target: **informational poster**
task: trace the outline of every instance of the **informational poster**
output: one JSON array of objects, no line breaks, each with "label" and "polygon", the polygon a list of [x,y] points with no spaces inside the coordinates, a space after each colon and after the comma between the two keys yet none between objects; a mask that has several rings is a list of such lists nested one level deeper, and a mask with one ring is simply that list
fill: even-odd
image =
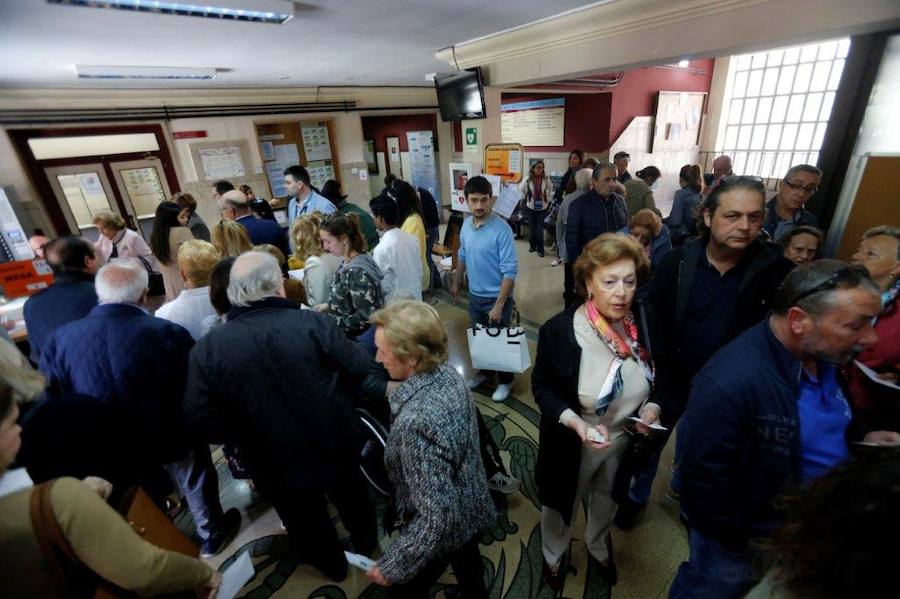
[{"label": "informational poster", "polygon": [[321,161],[317,162],[310,162],[307,167],[310,177],[310,181],[313,186],[321,190],[326,181],[330,179],[334,179],[335,175],[333,167],[331,163],[326,161]]},{"label": "informational poster", "polygon": [[276,156],[273,141],[261,141],[261,147],[263,159],[264,162],[276,160]]},{"label": "informational poster", "polygon": [[238,146],[207,149],[199,150],[198,153],[203,173],[204,179],[209,180],[228,179],[234,177],[242,177],[246,175],[241,151]]},{"label": "informational poster", "polygon": [[499,196],[494,205],[493,212],[505,218],[510,218],[522,196],[516,185],[507,184],[502,186]]},{"label": "informational poster", "polygon": [[7,299],[29,296],[53,283],[53,271],[44,259],[28,259],[9,262],[0,264],[0,291]]},{"label": "informational poster", "polygon": [[288,196],[288,191],[284,181],[284,171],[286,167],[280,163],[275,161],[265,163],[265,169],[274,198],[282,198]]},{"label": "informational poster", "polygon": [[490,144],[485,147],[484,154],[484,173],[499,176],[503,182],[519,183],[523,175],[523,167],[524,149],[521,144]]},{"label": "informational poster", "polygon": [[414,187],[428,190],[432,195],[440,208],[441,203],[437,182],[435,156],[432,131],[407,132],[408,148],[411,172],[410,177],[411,183]]},{"label": "informational poster", "polygon": [[473,168],[471,164],[463,163],[449,163],[450,187],[450,191],[451,209],[464,212],[470,212],[463,191],[466,183],[473,174]]},{"label": "informational poster", "polygon": [[292,143],[287,144],[275,144],[274,147],[275,161],[286,166],[299,165],[300,161],[299,152],[297,145]]},{"label": "informational poster", "polygon": [[301,123],[301,131],[305,154],[308,162],[328,160],[332,160],[332,157],[327,125],[321,122],[319,123]]},{"label": "informational poster", "polygon": [[85,196],[105,195],[100,178],[96,173],[86,173],[78,175],[80,187]]},{"label": "informational poster", "polygon": [[499,176],[495,175],[482,174],[481,176],[488,180],[491,185],[492,191],[492,197],[496,199],[499,195],[501,191],[501,179]]},{"label": "informational poster", "polygon": [[153,216],[159,203],[167,199],[156,168],[151,166],[131,169],[123,169],[119,172],[130,200],[139,218]]},{"label": "informational poster", "polygon": [[527,146],[564,146],[565,98],[555,98],[543,100],[501,104],[501,138],[503,143],[517,143]]},{"label": "informational poster", "polygon": [[0,224],[2,224],[2,254],[0,261],[30,259],[34,257],[25,232],[20,223],[4,190],[0,187]]}]

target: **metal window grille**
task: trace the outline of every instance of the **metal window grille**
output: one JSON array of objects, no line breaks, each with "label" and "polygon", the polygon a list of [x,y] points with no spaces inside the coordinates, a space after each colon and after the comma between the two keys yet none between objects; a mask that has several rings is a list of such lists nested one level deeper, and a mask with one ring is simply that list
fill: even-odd
[{"label": "metal window grille", "polygon": [[715,155],[726,154],[732,157],[734,172],[771,179],[780,178],[793,164],[816,164],[850,45],[849,38],[804,46],[778,49],[767,52],[734,56],[730,62]]}]

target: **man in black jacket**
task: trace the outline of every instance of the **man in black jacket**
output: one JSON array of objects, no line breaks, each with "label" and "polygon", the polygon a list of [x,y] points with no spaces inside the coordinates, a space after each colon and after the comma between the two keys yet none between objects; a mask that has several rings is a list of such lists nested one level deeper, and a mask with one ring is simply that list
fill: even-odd
[{"label": "man in black jacket", "polygon": [[[583,247],[589,242],[603,233],[617,232],[627,225],[628,216],[623,197],[614,192],[617,174],[616,167],[609,163],[600,163],[594,168],[591,178],[592,189],[574,200],[568,210],[565,232],[565,239],[558,242],[566,244],[567,260],[564,264],[567,291],[570,287],[567,282],[574,280],[572,273],[573,264],[581,254]],[[570,306],[575,300],[573,293],[566,300],[566,307]]]},{"label": "man in black jacket", "polygon": [[368,372],[371,359],[364,347],[348,340],[329,316],[300,308],[299,304],[285,299],[282,275],[276,259],[262,252],[247,252],[238,258],[231,269],[228,296],[233,306],[225,323],[200,339],[191,354],[185,408],[189,420],[213,443],[227,443],[243,449],[247,466],[260,493],[272,502],[301,557],[338,582],[347,576],[347,562],[327,508],[327,499],[334,503],[358,553],[369,554],[377,545],[375,518],[359,468],[358,418],[341,388],[356,388]]},{"label": "man in black jacket", "polygon": [[[671,431],[684,411],[692,379],[712,354],[739,334],[765,317],[776,289],[794,265],[757,238],[765,218],[765,188],[759,180],[743,177],[725,178],[708,197],[702,208],[702,237],[692,240],[664,255],[655,274],[649,298],[660,320],[669,363],[665,365],[670,374],[669,391],[663,399],[663,425]],[[638,511],[646,504],[665,438],[661,438],[659,450],[639,471],[619,470],[619,484],[631,489],[627,497],[618,497],[621,507],[616,522],[623,528],[629,528]],[[677,492],[677,482],[673,480],[673,490]]]},{"label": "man in black jacket", "polygon": [[[681,565],[671,588],[669,598],[703,597],[742,598],[765,573],[755,571],[752,539],[768,536],[778,524],[773,501],[788,484],[807,483],[848,458],[848,426],[851,420],[851,410],[839,383],[838,367],[878,339],[870,321],[880,312],[879,290],[864,270],[833,260],[822,260],[800,267],[789,274],[773,298],[771,315],[719,350],[694,379],[689,402],[678,432],[681,450],[679,467],[682,483],[682,511],[690,527],[690,559]],[[879,430],[865,436],[865,442],[900,443],[899,434]]]}]

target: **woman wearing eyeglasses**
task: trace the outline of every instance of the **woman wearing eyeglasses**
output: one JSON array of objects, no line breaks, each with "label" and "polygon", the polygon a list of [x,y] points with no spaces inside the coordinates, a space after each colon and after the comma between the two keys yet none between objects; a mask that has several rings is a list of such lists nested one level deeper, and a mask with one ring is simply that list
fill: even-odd
[{"label": "woman wearing eyeglasses", "polygon": [[819,228],[819,223],[814,214],[805,210],[804,206],[817,190],[822,177],[822,171],[815,166],[804,164],[791,167],[781,182],[776,196],[766,204],[767,212],[763,230],[771,240],[779,239],[786,231],[798,226],[808,226]]},{"label": "woman wearing eyeglasses", "polygon": [[588,243],[573,267],[577,291],[585,300],[551,319],[540,330],[537,354],[532,377],[533,394],[541,410],[540,443],[536,469],[536,480],[542,505],[541,525],[545,580],[554,591],[563,588],[565,575],[564,558],[573,534],[573,521],[580,503],[587,501],[587,529],[584,538],[590,555],[598,564],[601,577],[610,585],[614,585],[617,577],[611,550],[610,528],[616,508],[612,496],[613,484],[620,459],[629,443],[625,428],[633,423],[628,417],[639,417],[638,432],[649,435],[651,425],[659,420],[661,406],[649,401],[654,378],[646,307],[639,301],[632,304],[639,281],[649,274],[649,262],[642,247],[628,235],[606,233]]}]

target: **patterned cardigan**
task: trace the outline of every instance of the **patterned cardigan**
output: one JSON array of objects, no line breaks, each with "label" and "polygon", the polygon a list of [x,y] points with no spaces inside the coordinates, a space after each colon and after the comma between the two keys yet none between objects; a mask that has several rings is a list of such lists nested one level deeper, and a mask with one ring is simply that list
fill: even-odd
[{"label": "patterned cardigan", "polygon": [[390,396],[391,428],[385,452],[385,465],[395,488],[395,502],[398,515],[404,523],[398,537],[378,562],[382,574],[394,583],[406,583],[428,563],[453,552],[494,521],[496,514],[486,484],[486,476],[480,453],[475,404],[462,378],[449,364],[444,363],[431,373],[412,375]]}]

